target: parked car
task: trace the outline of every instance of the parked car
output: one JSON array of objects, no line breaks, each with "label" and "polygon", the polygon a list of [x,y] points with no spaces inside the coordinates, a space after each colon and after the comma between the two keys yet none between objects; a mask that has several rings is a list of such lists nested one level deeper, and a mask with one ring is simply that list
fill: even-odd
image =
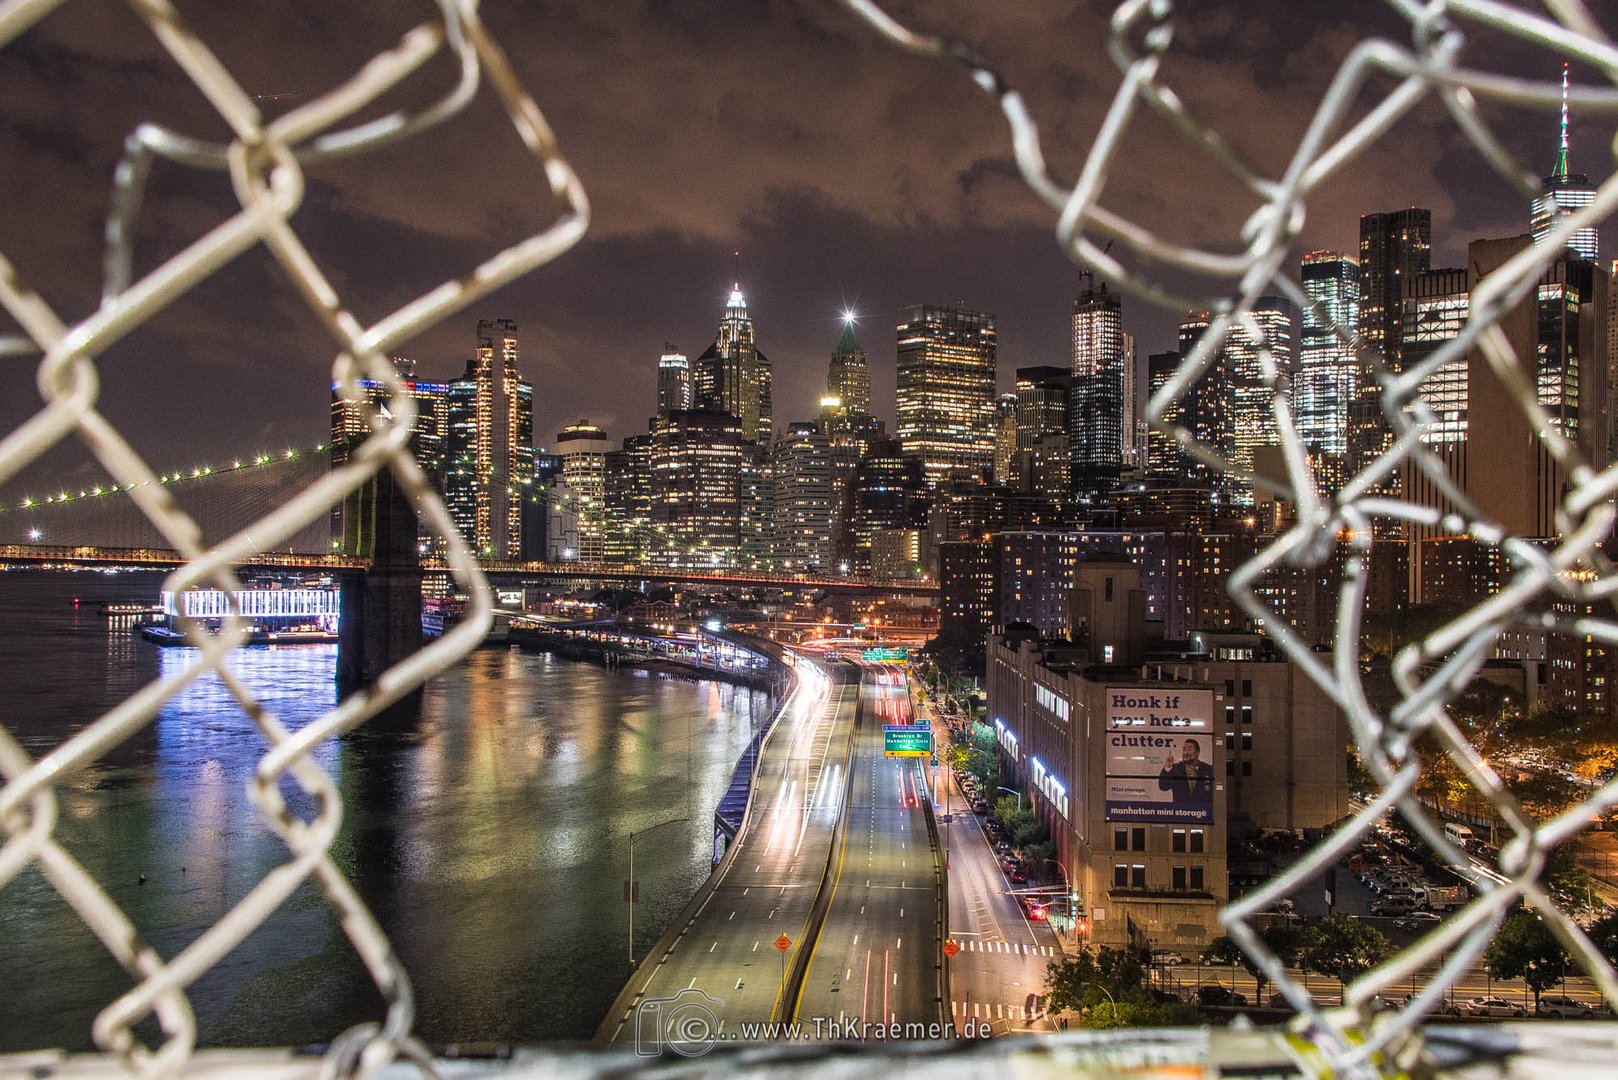
[{"label": "parked car", "polygon": [[1463,1003],[1463,1009],[1468,1015],[1488,1017],[1522,1017],[1526,1014],[1523,1006],[1497,997],[1475,997]]},{"label": "parked car", "polygon": [[1008,871],[1008,877],[1011,883],[1016,884],[1025,884],[1028,879],[1020,870],[1014,870]]},{"label": "parked car", "polygon": [[1425,929],[1443,921],[1441,916],[1429,911],[1418,910],[1411,912],[1405,916],[1396,920],[1395,926],[1407,929]]},{"label": "parked car", "polygon": [[[1439,1002],[1429,1011],[1429,1015],[1440,1016],[1458,1016],[1462,1014],[1460,1008],[1446,998]],[[1417,999],[1418,993],[1409,993],[1402,1000],[1402,1008],[1410,1008]]]},{"label": "parked car", "polygon": [[981,800],[973,801],[972,808],[973,813],[980,816],[986,816],[989,811],[988,804]]},{"label": "parked car", "polygon": [[1537,1015],[1557,1019],[1590,1019],[1596,1015],[1590,1005],[1563,995],[1542,995],[1539,1001]]},{"label": "parked car", "polygon": [[1414,910],[1414,904],[1407,899],[1384,899],[1373,902],[1369,907],[1370,914],[1384,917],[1389,916],[1400,917],[1410,915]]},{"label": "parked car", "polygon": [[1230,989],[1220,984],[1213,984],[1200,987],[1197,992],[1198,1005],[1222,1007],[1246,1006],[1247,1002],[1245,996]]},{"label": "parked car", "polygon": [[1171,966],[1178,966],[1186,963],[1186,958],[1174,950],[1160,949],[1154,951],[1150,954],[1151,964]]}]

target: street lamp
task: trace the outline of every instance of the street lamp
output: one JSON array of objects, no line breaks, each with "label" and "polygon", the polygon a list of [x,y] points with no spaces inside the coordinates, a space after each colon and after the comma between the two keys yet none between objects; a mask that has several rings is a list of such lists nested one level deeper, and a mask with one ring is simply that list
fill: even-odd
[{"label": "street lamp", "polygon": [[[634,906],[638,898],[634,880],[634,850],[637,834],[631,830],[629,834],[629,852],[628,875],[625,892],[628,915],[627,919],[628,957],[630,968],[634,968],[633,923]],[[639,835],[643,836],[667,825],[690,821],[689,817],[680,817],[661,822],[641,831]]]},{"label": "street lamp", "polygon": [[997,785],[997,790],[1017,795],[1018,801],[1017,807],[1020,812],[1022,809],[1022,799],[1024,794],[1021,790]]}]

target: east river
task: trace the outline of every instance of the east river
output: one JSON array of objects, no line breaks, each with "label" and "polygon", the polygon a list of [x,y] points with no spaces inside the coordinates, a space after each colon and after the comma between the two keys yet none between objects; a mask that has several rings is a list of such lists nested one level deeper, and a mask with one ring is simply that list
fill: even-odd
[{"label": "east river", "polygon": [[[341,789],[344,816],[332,857],[373,910],[412,977],[417,996],[417,1034],[431,1045],[468,1041],[527,1042],[587,1039],[628,975],[624,889],[628,833],[685,816],[636,845],[636,955],[644,952],[709,872],[713,812],[753,728],[768,708],[764,696],[722,684],[672,681],[511,650],[480,650],[426,686],[419,721],[402,734],[360,732],[321,747],[315,757]],[[245,794],[265,741],[212,675],[189,685],[145,730],[67,783],[60,793],[56,839],[96,878],[161,956],[172,957],[207,929],[289,854]],[[153,602],[162,579],[158,574],[0,573],[0,720],[36,759],[144,685],[195,661],[193,650],[155,648],[99,614],[103,602]],[[320,891],[307,884],[189,991],[203,1046],[297,1046],[324,1043],[350,1024],[383,1016],[381,1002]],[[92,1018],[133,982],[37,869],[29,868],[0,889],[0,1052],[44,1048],[91,1049]],[[288,727],[299,728],[333,705],[336,646],[239,649],[233,666]],[[290,806],[307,816],[311,803],[283,781]]]}]

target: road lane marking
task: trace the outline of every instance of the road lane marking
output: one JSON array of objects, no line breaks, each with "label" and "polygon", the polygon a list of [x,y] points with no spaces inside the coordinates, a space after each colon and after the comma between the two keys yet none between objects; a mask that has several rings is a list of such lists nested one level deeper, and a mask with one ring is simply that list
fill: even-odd
[{"label": "road lane marking", "polygon": [[686,989],[691,989],[695,987],[696,977],[693,977]]},{"label": "road lane marking", "polygon": [[728,916],[727,921],[733,920],[736,914],[736,910],[733,910],[729,917]]},{"label": "road lane marking", "polygon": [[896,938],[896,950],[902,948],[902,937],[898,937],[900,938]]},{"label": "road lane marking", "polygon": [[755,952],[757,951],[759,947],[760,941],[755,941],[752,951]]},{"label": "road lane marking", "polygon": [[718,940],[716,939],[710,948],[710,953],[712,953],[717,949]]}]

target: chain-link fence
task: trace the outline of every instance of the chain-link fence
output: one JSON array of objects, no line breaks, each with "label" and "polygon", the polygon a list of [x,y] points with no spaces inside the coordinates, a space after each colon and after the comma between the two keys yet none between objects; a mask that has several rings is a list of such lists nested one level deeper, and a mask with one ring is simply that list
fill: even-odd
[{"label": "chain-link fence", "polygon": [[[231,567],[283,542],[382,469],[391,470],[445,545],[448,567],[476,602],[464,623],[294,735],[264,709],[224,662],[243,635],[238,622],[216,637],[191,628],[201,661],[178,676],[149,685],[37,761],[1,728],[0,886],[36,866],[132,976],[135,986],[105,1007],[94,1025],[96,1044],[142,1075],[176,1074],[191,1054],[196,1030],[185,991],[305,880],[319,884],[388,1005],[385,1020],[341,1034],[323,1059],[326,1075],[351,1076],[424,1051],[411,1037],[411,988],[385,938],[326,854],[340,815],[334,784],[310,759],[311,748],[363,721],[466,653],[489,624],[488,594],[476,565],[405,445],[415,412],[385,355],[391,347],[573,245],[586,228],[587,200],[540,114],[479,19],[475,0],[439,0],[439,18],[417,27],[328,92],[271,121],[165,0],[132,0],[132,8],[233,134],[224,144],[145,124],[129,136],[107,227],[103,305],[88,318],[69,325],[0,258],[0,299],[24,333],[0,340],[0,355],[42,355],[37,378],[45,406],[0,442],[0,484],[61,442],[79,439],[186,561],[164,587],[238,589]],[[1618,472],[1587,456],[1542,407],[1497,319],[1534,292],[1559,245],[1618,206],[1618,178],[1604,181],[1586,206],[1558,222],[1548,245],[1524,249],[1478,283],[1461,334],[1406,370],[1388,370],[1375,352],[1357,351],[1378,382],[1392,445],[1335,491],[1320,483],[1296,426],[1287,371],[1268,350],[1259,353],[1286,468],[1283,476],[1244,475],[1295,506],[1294,524],[1231,580],[1233,595],[1342,708],[1381,794],[1288,872],[1226,910],[1225,925],[1300,1011],[1295,1063],[1358,1076],[1409,1063],[1422,1049],[1422,1016],[1479,957],[1514,902],[1528,900],[1615,1004],[1618,979],[1590,941],[1537,881],[1549,851],[1618,801],[1615,782],[1545,823],[1530,817],[1445,710],[1513,626],[1618,643],[1618,623],[1599,614],[1618,584],[1601,546],[1610,533]],[[1541,192],[1532,170],[1511,159],[1478,105],[1486,100],[1553,112],[1563,101],[1560,83],[1467,67],[1461,57],[1468,32],[1483,27],[1541,51],[1546,71],[1566,56],[1614,84],[1574,89],[1579,109],[1618,112],[1618,53],[1580,0],[1546,0],[1542,11],[1483,0],[1388,1],[1411,27],[1408,44],[1367,37],[1349,51],[1281,177],[1266,177],[1187,106],[1160,72],[1174,32],[1170,0],[1127,0],[1113,15],[1108,51],[1123,78],[1077,182],[1062,183],[1047,169],[1039,133],[1023,97],[970,47],[905,28],[868,0],[846,0],[851,10],[896,45],[953,65],[1001,104],[1021,178],[1055,215],[1057,241],[1075,260],[1176,313],[1194,307],[1213,313],[1200,342],[1148,407],[1154,423],[1172,415],[1235,331],[1264,340],[1252,311],[1261,294],[1311,303],[1290,270],[1311,193],[1423,103],[1436,99],[1483,158],[1528,197]],[[391,410],[349,460],[269,514],[211,548],[98,406],[96,357],[236,257],[263,243],[337,344],[332,378],[353,390],[361,377],[388,384]],[[53,839],[56,784],[152,720],[166,701],[207,672],[220,677],[269,742],[252,794],[267,823],[287,842],[288,858],[209,931],[164,961],[88,873]],[[498,96],[557,208],[551,225],[366,326],[350,311],[292,225],[309,163],[358,154],[452,121],[486,79]],[[1414,792],[1422,770],[1412,745],[1433,738],[1510,830],[1498,859],[1500,880],[1416,944],[1348,986],[1344,1010],[1321,1011],[1255,933],[1253,915],[1337,861],[1395,806],[1445,860],[1467,861]],[[1419,435],[1431,416],[1419,388],[1441,366],[1473,352],[1485,357],[1568,480],[1549,546],[1512,533],[1474,506]],[[1397,706],[1379,711],[1368,700],[1358,649],[1369,562],[1394,522],[1494,546],[1511,564],[1505,588],[1396,656]],[[1182,247],[1106,206],[1108,175],[1139,112],[1153,112],[1260,202],[1229,251]],[[241,208],[152,272],[135,277],[131,239],[151,165],[158,159],[228,173]],[[1270,567],[1324,565],[1348,545],[1333,654],[1315,653],[1266,610],[1254,585]],[[354,118],[443,53],[453,58],[460,75],[428,108],[359,121]],[[12,0],[0,6],[0,48],[57,7],[60,0]],[[1402,1013],[1379,1010],[1377,994],[1442,958],[1422,993]],[[1443,512],[1390,493],[1389,480],[1402,470],[1426,477],[1446,498]],[[1170,426],[1186,453],[1217,471],[1237,468],[1184,427]],[[301,786],[321,809],[306,822],[288,812],[277,786],[284,776]],[[1352,105],[1377,76],[1392,76],[1395,88],[1367,111]],[[1209,283],[1196,295],[1136,268],[1151,265]],[[155,1050],[141,1045],[131,1029],[154,1016],[163,1036]],[[1550,597],[1587,606],[1568,616],[1537,603]]]},{"label": "chain-link fence", "polygon": [[[80,441],[186,563],[163,586],[172,591],[208,584],[231,596],[241,588],[231,568],[281,546],[382,470],[390,470],[444,546],[448,569],[473,602],[462,625],[386,670],[368,686],[294,734],[266,709],[225,661],[247,629],[233,617],[218,635],[187,627],[200,658],[181,674],[150,684],[36,761],[1,727],[0,887],[29,867],[37,868],[132,977],[135,985],[99,1012],[93,1031],[96,1044],[142,1075],[175,1075],[192,1053],[196,1027],[185,989],[241,942],[305,881],[320,888],[387,1005],[383,1022],[355,1027],[335,1038],[322,1066],[326,1076],[369,1072],[401,1056],[425,1059],[412,1036],[412,988],[388,941],[328,854],[342,813],[337,788],[310,756],[313,748],[363,722],[466,654],[483,637],[492,618],[488,590],[477,565],[406,445],[416,412],[386,356],[398,343],[566,250],[583,234],[588,216],[586,198],[540,113],[479,18],[475,0],[441,0],[437,17],[416,27],[331,89],[271,121],[167,0],[136,0],[130,6],[232,134],[226,144],[143,123],[128,137],[118,170],[107,229],[102,304],[87,319],[69,324],[0,257],[0,300],[24,333],[0,339],[0,356],[42,355],[36,380],[45,406],[0,442],[0,484],[67,439]],[[97,407],[97,357],[239,256],[262,243],[336,344],[332,378],[357,398],[362,377],[388,385],[388,414],[373,417],[373,434],[347,460],[253,523],[209,548],[148,465]],[[286,843],[288,857],[206,932],[170,959],[160,957],[98,883],[55,839],[56,785],[152,722],[166,702],[208,673],[221,680],[270,745],[257,766],[251,797],[266,822]],[[353,314],[291,222],[303,196],[305,167],[323,159],[364,154],[453,120],[487,81],[536,165],[537,190],[553,199],[555,219],[543,230],[462,271],[369,326]],[[132,239],[151,167],[158,160],[227,173],[240,206],[233,215],[153,270],[135,277]],[[447,54],[458,74],[427,107],[356,120],[393,89],[423,78],[430,61]],[[54,0],[12,0],[0,6],[0,48],[7,45],[60,5]],[[317,809],[307,820],[289,811],[281,794],[283,778],[303,789]],[[162,1035],[155,1050],[143,1045],[131,1029],[154,1016]]]},{"label": "chain-link fence", "polygon": [[[1560,219],[1543,244],[1525,247],[1475,284],[1465,327],[1420,362],[1391,371],[1380,354],[1337,328],[1338,338],[1376,378],[1391,444],[1332,492],[1299,434],[1288,369],[1266,348],[1259,353],[1286,472],[1277,478],[1242,469],[1180,424],[1168,428],[1196,461],[1276,494],[1296,507],[1295,523],[1231,578],[1232,595],[1341,708],[1381,793],[1288,871],[1225,910],[1227,930],[1303,1014],[1312,1065],[1369,1075],[1418,1054],[1422,1019],[1484,952],[1512,905],[1526,900],[1613,1003],[1618,1003],[1614,970],[1539,881],[1549,852],[1618,802],[1618,781],[1608,783],[1551,820],[1535,821],[1446,711],[1512,628],[1618,643],[1618,627],[1607,608],[1618,581],[1601,546],[1610,537],[1618,469],[1581,451],[1562,420],[1549,415],[1534,384],[1534,356],[1519,356],[1498,324],[1504,314],[1535,296],[1543,275],[1579,231],[1601,223],[1618,204],[1618,175],[1598,184],[1588,205]],[[1533,170],[1511,158],[1479,103],[1501,103],[1554,113],[1564,104],[1562,83],[1467,67],[1462,54],[1469,34],[1487,30],[1534,48],[1537,71],[1559,71],[1565,58],[1600,72],[1611,85],[1580,86],[1570,93],[1583,112],[1618,110],[1618,51],[1580,0],[1546,0],[1542,9],[1478,0],[1388,1],[1410,25],[1409,44],[1366,37],[1349,50],[1281,176],[1267,177],[1221,137],[1216,119],[1194,114],[1161,71],[1175,27],[1171,0],[1129,0],[1116,8],[1107,45],[1123,78],[1075,184],[1061,183],[1047,169],[1038,129],[1021,95],[970,47],[907,29],[867,0],[848,1],[875,29],[904,48],[953,64],[1001,103],[1023,181],[1057,214],[1056,239],[1074,260],[1177,314],[1202,308],[1213,316],[1202,338],[1147,408],[1154,425],[1176,415],[1232,334],[1266,340],[1253,313],[1262,296],[1283,296],[1303,311],[1312,301],[1292,272],[1311,194],[1423,104],[1436,99],[1486,162],[1528,199],[1544,194]],[[1260,938],[1253,917],[1343,859],[1395,807],[1445,862],[1464,866],[1469,858],[1445,834],[1442,820],[1416,796],[1421,767],[1414,744],[1433,739],[1510,831],[1499,850],[1498,879],[1483,877],[1481,895],[1411,946],[1347,986],[1344,1010],[1322,1011]],[[1421,432],[1435,419],[1420,390],[1443,366],[1478,352],[1513,397],[1543,449],[1568,479],[1556,509],[1554,542],[1532,543],[1480,511]],[[1504,588],[1393,657],[1398,703],[1381,711],[1370,704],[1360,646],[1372,554],[1378,544],[1399,544],[1410,526],[1496,548],[1511,566]],[[1173,244],[1153,224],[1127,219],[1107,207],[1107,180],[1143,110],[1168,121],[1200,160],[1223,171],[1260,204],[1226,251]],[[1274,566],[1323,567],[1348,547],[1332,654],[1316,653],[1266,606],[1256,586]],[[1442,960],[1420,994],[1400,1012],[1380,1008],[1378,996]],[[1399,476],[1423,478],[1442,494],[1442,510],[1399,496]],[[1394,89],[1366,110],[1355,107],[1380,76],[1393,76]],[[1207,282],[1200,295],[1171,289],[1162,270]],[[1573,601],[1577,614],[1565,614],[1548,600]]]}]

